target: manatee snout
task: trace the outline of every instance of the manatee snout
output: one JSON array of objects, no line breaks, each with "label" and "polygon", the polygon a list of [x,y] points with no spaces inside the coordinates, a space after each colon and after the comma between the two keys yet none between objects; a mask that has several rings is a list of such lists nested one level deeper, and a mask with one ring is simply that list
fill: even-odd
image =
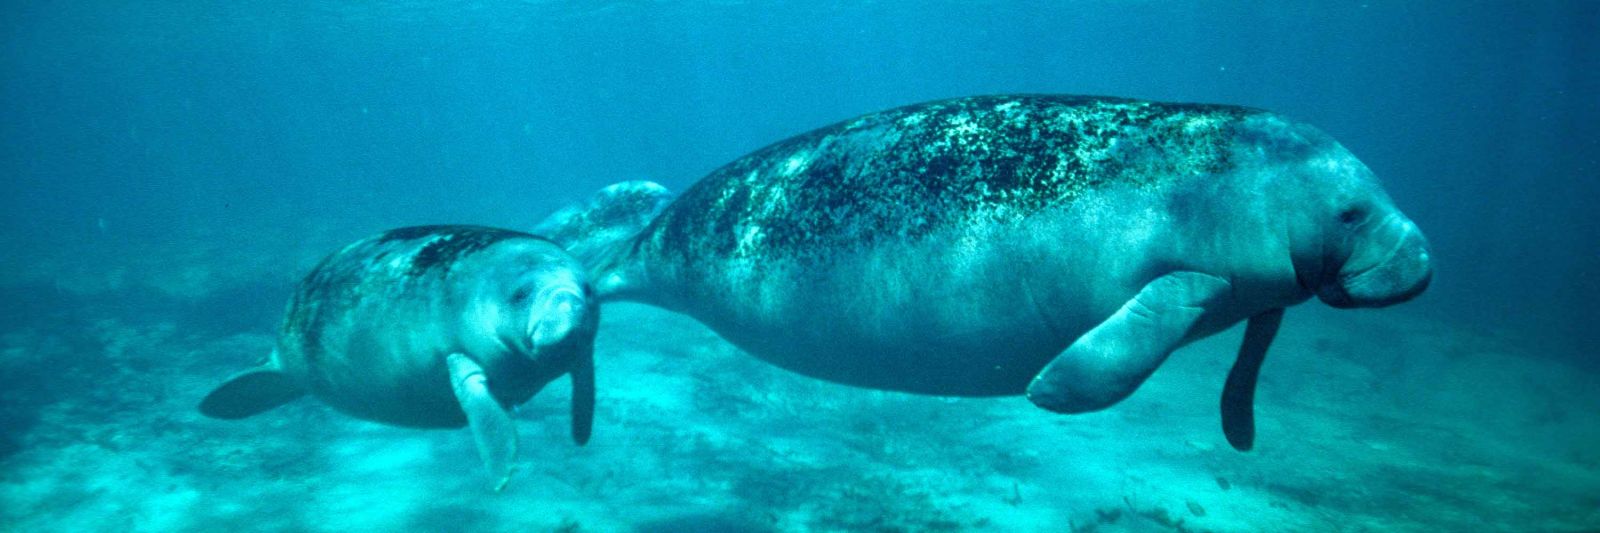
[{"label": "manatee snout", "polygon": [[564,339],[583,323],[588,304],[583,296],[582,286],[573,283],[559,283],[543,288],[533,300],[526,332],[533,346],[537,348],[555,344]]},{"label": "manatee snout", "polygon": [[1359,243],[1333,283],[1326,284],[1318,293],[1319,298],[1331,306],[1338,308],[1383,307],[1408,301],[1422,293],[1429,285],[1432,277],[1431,254],[1427,240],[1412,221],[1400,214],[1391,214],[1376,225],[1363,241]]}]

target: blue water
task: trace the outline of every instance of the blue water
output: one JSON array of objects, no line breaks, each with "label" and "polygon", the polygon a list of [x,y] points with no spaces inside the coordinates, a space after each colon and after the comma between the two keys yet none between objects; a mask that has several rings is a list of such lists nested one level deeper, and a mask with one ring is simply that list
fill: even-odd
[{"label": "blue water", "polygon": [[298,3],[279,7],[229,3],[21,3],[4,9],[0,164],[10,188],[2,223],[26,247],[43,246],[104,219],[110,233],[145,239],[190,225],[288,224],[298,213],[332,212],[384,223],[443,220],[512,224],[618,178],[651,178],[678,188],[720,164],[774,140],[856,114],[928,99],[981,93],[1058,92],[1251,105],[1278,111],[1320,126],[1362,157],[1435,242],[1440,279],[1423,305],[1464,320],[1541,329],[1570,349],[1591,345],[1598,297],[1595,198],[1600,44],[1591,29],[1600,14],[1593,2],[1259,3],[1201,6],[1164,3],[855,2],[519,3]]},{"label": "blue water", "polygon": [[[426,223],[471,223],[520,228],[612,181],[651,178],[679,191],[710,170],[768,143],[862,113],[932,99],[985,93],[1067,93],[1243,105],[1269,109],[1321,127],[1363,160],[1432,241],[1437,272],[1432,289],[1396,316],[1503,340],[1525,358],[1599,373],[1600,226],[1600,3],[1592,2],[944,2],[393,2],[7,2],[0,12],[0,272],[6,338],[3,479],[38,465],[41,429],[62,421],[51,410],[83,400],[94,386],[52,384],[64,374],[90,384],[108,368],[210,382],[258,354],[172,366],[181,353],[110,365],[121,353],[271,333],[292,284],[320,254],[386,227]],[[1581,499],[1556,511],[1522,510],[1527,515],[1573,514],[1598,528],[1600,503]],[[18,497],[18,488],[6,498],[42,513],[59,512],[63,503]],[[204,528],[205,522],[134,521],[135,529]],[[1592,413],[1565,415],[1564,427],[1591,428],[1599,422]],[[695,523],[658,518],[657,531]],[[1527,401],[1564,406],[1562,397]]]}]

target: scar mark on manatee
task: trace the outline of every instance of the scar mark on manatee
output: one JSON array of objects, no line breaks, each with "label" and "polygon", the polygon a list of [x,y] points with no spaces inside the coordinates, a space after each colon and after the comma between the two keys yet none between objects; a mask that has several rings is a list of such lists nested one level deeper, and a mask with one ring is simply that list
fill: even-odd
[{"label": "scar mark on manatee", "polygon": [[421,226],[390,231],[379,237],[379,244],[399,240],[431,239],[412,256],[407,276],[421,276],[437,270],[445,270],[461,258],[506,239],[532,237],[523,233],[493,228],[470,226]]}]

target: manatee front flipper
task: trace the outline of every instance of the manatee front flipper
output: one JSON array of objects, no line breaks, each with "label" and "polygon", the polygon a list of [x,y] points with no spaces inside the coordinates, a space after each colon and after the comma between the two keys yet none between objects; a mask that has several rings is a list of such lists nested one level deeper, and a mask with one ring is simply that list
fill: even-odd
[{"label": "manatee front flipper", "polygon": [[509,415],[489,391],[486,377],[480,365],[469,357],[461,354],[451,354],[447,360],[452,387],[458,402],[465,413],[481,457],[495,482],[494,490],[500,491],[509,480],[517,446],[517,437],[513,421]]},{"label": "manatee front flipper", "polygon": [[1251,450],[1255,434],[1253,411],[1253,400],[1260,368],[1269,347],[1275,337],[1281,323],[1284,308],[1276,308],[1250,318],[1236,361],[1227,378],[1221,401],[1221,413],[1223,429],[1228,442],[1239,451]]},{"label": "manatee front flipper", "polygon": [[288,376],[273,366],[269,365],[256,368],[234,375],[207,395],[199,405],[199,411],[206,417],[231,420],[246,418],[280,406],[303,396],[305,392]]},{"label": "manatee front flipper", "polygon": [[571,417],[571,430],[574,441],[580,446],[587,443],[591,435],[595,405],[595,379],[593,363],[593,346],[591,338],[588,343],[574,359],[570,373],[572,394]]},{"label": "manatee front flipper", "polygon": [[1033,379],[1027,390],[1028,400],[1047,410],[1064,413],[1080,413],[1104,409],[1127,397],[1180,345],[1211,303],[1229,294],[1231,285],[1221,277],[1195,272],[1174,272],[1153,280],[1109,318],[1082,336],[1053,360]]}]

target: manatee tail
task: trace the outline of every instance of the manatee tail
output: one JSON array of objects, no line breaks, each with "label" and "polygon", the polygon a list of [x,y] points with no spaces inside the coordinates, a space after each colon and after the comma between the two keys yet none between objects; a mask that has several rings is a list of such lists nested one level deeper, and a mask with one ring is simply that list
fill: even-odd
[{"label": "manatee tail", "polygon": [[651,181],[628,181],[614,184],[603,188],[584,203],[567,206],[546,218],[535,227],[534,233],[555,241],[580,261],[598,279],[604,279],[604,275],[636,236],[669,204],[673,197],[665,187]]},{"label": "manatee tail", "polygon": [[269,364],[234,375],[207,395],[200,403],[199,410],[203,415],[212,418],[231,420],[250,417],[283,405],[304,395],[304,391],[289,376]]}]

